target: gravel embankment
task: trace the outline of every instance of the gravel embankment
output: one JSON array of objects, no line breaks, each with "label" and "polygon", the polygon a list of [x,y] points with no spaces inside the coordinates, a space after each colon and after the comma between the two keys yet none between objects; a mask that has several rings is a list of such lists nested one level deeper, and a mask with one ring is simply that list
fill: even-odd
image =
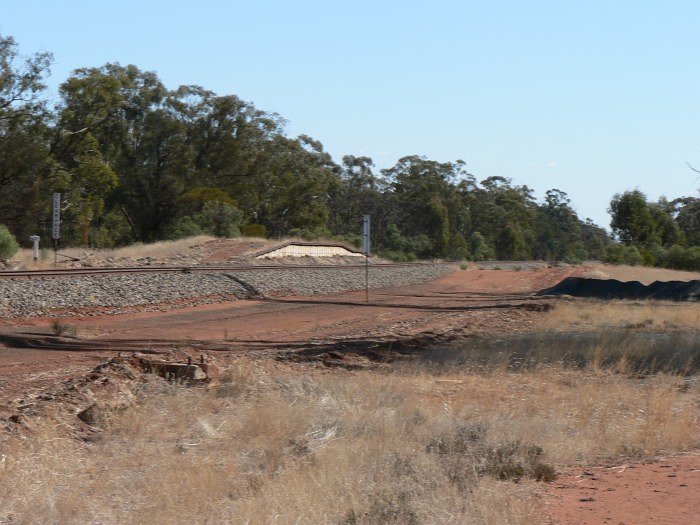
[{"label": "gravel embankment", "polygon": [[[162,310],[180,306],[215,302],[226,299],[247,297],[248,292],[243,286],[223,273],[105,275],[90,277],[74,277],[0,280],[0,317],[22,317],[56,315],[71,315],[71,309],[99,309],[102,313],[115,314],[133,310]],[[285,295],[319,295],[336,293],[348,290],[364,289],[365,270],[360,268],[336,269],[315,269],[311,268],[228,272],[264,294]],[[370,268],[369,282],[371,288],[405,285],[422,282],[440,277],[453,269],[450,265],[417,265],[405,267],[385,268]]]}]

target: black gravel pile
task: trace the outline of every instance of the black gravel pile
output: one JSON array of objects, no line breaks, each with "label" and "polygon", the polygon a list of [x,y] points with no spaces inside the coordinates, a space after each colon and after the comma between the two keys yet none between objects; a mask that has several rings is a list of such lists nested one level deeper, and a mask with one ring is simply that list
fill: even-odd
[{"label": "black gravel pile", "polygon": [[696,301],[700,299],[700,280],[684,281],[657,281],[649,285],[645,285],[638,281],[620,281],[613,279],[599,279],[576,277],[568,277],[553,287],[539,291],[536,295],[568,295],[578,297],[585,297],[605,299],[649,299],[683,301]]}]

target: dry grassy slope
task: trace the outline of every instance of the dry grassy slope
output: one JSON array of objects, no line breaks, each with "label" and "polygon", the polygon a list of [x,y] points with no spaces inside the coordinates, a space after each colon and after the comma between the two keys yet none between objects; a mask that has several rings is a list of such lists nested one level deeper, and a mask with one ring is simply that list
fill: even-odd
[{"label": "dry grassy slope", "polygon": [[[80,261],[75,261],[59,256],[60,267],[91,266],[136,266],[146,264],[158,265],[201,264],[211,264],[233,262],[252,262],[251,255],[261,250],[289,241],[302,241],[297,238],[275,239],[276,240],[248,237],[224,239],[207,236],[199,236],[175,241],[166,241],[150,244],[137,244],[109,250],[95,250],[84,248],[65,248],[60,253]],[[48,259],[34,264],[32,250],[22,249],[9,263],[11,269],[37,269],[53,267],[53,253],[47,253]],[[304,258],[307,262],[324,262],[327,258],[315,260]],[[277,264],[285,261],[276,260]]]},{"label": "dry grassy slope", "polygon": [[604,279],[616,279],[622,281],[639,281],[647,285],[655,281],[669,281],[673,280],[686,281],[700,279],[700,272],[693,272],[659,268],[653,268],[641,266],[616,265],[612,265],[601,263],[591,263],[585,265],[586,271],[580,276]]}]

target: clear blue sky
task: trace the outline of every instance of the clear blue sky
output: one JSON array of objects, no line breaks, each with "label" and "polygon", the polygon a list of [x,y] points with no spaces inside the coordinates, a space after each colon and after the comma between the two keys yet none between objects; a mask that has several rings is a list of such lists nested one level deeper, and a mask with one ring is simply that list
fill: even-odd
[{"label": "clear blue sky", "polygon": [[286,118],[290,135],[305,133],[321,141],[338,162],[344,154],[370,155],[380,168],[391,166],[401,155],[418,154],[442,161],[462,159],[479,180],[497,174],[534,188],[539,198],[552,187],[568,192],[578,213],[608,227],[607,205],[613,193],[638,187],[652,198],[697,194],[700,180],[684,163],[700,163],[700,3],[694,1],[422,1],[177,1],[0,0],[0,34],[14,36],[25,54],[47,49],[56,55],[50,85],[54,93],[73,69],[116,61],[157,72],[168,88],[195,83],[222,94],[233,94]]}]

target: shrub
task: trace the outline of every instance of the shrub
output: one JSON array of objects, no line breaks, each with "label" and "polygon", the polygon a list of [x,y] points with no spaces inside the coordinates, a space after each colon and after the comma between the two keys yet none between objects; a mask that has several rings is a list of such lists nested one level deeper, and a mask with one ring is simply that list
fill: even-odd
[{"label": "shrub", "polygon": [[19,248],[19,246],[15,238],[6,226],[0,224],[0,259],[9,259],[15,255]]},{"label": "shrub", "polygon": [[382,250],[380,253],[381,256],[394,262],[410,262],[416,260],[415,254],[411,253],[407,253],[402,251],[392,250]]},{"label": "shrub", "polygon": [[459,260],[465,260],[469,258],[469,248],[467,242],[462,234],[457,233],[453,235],[450,239],[449,250],[449,256],[454,259]]},{"label": "shrub", "polygon": [[331,235],[330,231],[326,227],[315,227],[293,228],[287,233],[293,237],[300,237],[307,241],[312,241],[324,237],[330,237]]},{"label": "shrub", "polygon": [[429,237],[423,233],[415,236],[406,238],[405,249],[408,255],[414,254],[419,258],[429,258],[433,253],[433,246]]},{"label": "shrub", "polygon": [[200,212],[206,204],[211,203],[226,204],[235,207],[238,203],[233,199],[224,191],[218,188],[210,187],[197,187],[183,194],[179,199],[180,206],[185,212],[190,214]]},{"label": "shrub", "polygon": [[675,245],[668,249],[666,256],[665,266],[676,269],[685,270],[696,271],[700,270],[700,246],[685,248],[679,245]]},{"label": "shrub", "polygon": [[486,461],[484,467],[484,472],[502,481],[510,480],[517,482],[525,476],[540,481],[552,482],[556,479],[556,471],[552,464],[546,463],[542,460],[543,451],[541,447],[529,444],[524,444],[519,441],[515,441],[502,444],[489,450],[486,455]]},{"label": "shrub", "polygon": [[590,257],[588,252],[582,242],[576,242],[568,247],[564,256],[563,261],[568,264],[579,264],[583,261]]},{"label": "shrub", "polygon": [[168,232],[167,237],[171,239],[175,239],[203,234],[213,235],[219,237],[235,237],[240,235],[239,226],[242,218],[242,214],[239,209],[230,204],[212,201],[205,202],[200,212],[182,217],[175,220],[171,225]]},{"label": "shrub", "polygon": [[75,336],[77,332],[77,326],[69,324],[59,319],[55,319],[51,324],[52,333],[56,336]]},{"label": "shrub", "polygon": [[487,242],[483,235],[479,232],[475,232],[470,236],[468,249],[469,251],[471,260],[476,261],[481,261],[491,259],[494,257],[493,249]]},{"label": "shrub", "polygon": [[640,255],[645,266],[654,266],[656,259],[653,254],[651,250],[645,247],[640,247],[639,250]]},{"label": "shrub", "polygon": [[199,225],[189,216],[185,216],[175,220],[171,225],[166,236],[169,239],[178,239],[196,236],[204,233]]},{"label": "shrub", "polygon": [[101,249],[132,244],[135,240],[133,234],[128,222],[122,213],[120,213],[116,210],[112,210],[104,216],[100,225],[92,230],[90,234],[90,245]]},{"label": "shrub", "polygon": [[258,237],[267,238],[267,230],[265,225],[259,224],[247,224],[242,227],[242,234],[247,237]]},{"label": "shrub", "polygon": [[615,264],[625,264],[633,266],[643,264],[644,261],[638,249],[633,246],[627,246],[620,244],[612,244],[606,248],[604,261],[608,263]]}]

